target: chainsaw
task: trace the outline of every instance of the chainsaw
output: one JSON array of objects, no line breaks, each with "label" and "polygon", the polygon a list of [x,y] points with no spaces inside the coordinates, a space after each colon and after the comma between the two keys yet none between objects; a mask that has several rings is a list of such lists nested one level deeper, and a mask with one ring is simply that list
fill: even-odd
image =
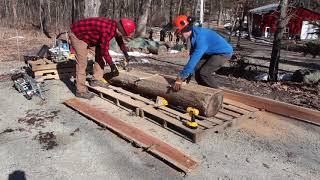
[{"label": "chainsaw", "polygon": [[43,95],[42,90],[39,84],[30,76],[26,73],[25,72],[21,72],[11,76],[12,81],[13,79],[15,89],[29,100],[35,95],[39,96],[42,100],[46,100],[45,99]]}]

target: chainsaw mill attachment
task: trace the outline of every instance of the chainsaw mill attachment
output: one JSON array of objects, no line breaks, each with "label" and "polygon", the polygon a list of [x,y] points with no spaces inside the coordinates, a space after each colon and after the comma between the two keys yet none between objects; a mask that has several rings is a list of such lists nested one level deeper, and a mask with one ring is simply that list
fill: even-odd
[{"label": "chainsaw mill attachment", "polygon": [[26,73],[25,72],[21,73],[18,73],[11,76],[11,78],[14,82],[14,86],[15,88],[18,92],[23,94],[28,100],[32,99],[33,95],[37,95],[38,96],[43,100],[45,100],[44,96],[43,96],[41,88],[39,84],[30,76]]}]

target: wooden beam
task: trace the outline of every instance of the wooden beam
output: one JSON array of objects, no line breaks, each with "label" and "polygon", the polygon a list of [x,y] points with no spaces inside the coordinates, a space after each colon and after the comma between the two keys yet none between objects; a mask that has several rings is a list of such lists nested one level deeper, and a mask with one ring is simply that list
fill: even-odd
[{"label": "wooden beam", "polygon": [[307,122],[312,123],[318,125],[320,125],[320,111],[317,111],[310,109],[277,101],[266,98],[251,95],[231,90],[225,89],[223,89],[224,94],[224,98],[227,99],[240,102],[249,106],[252,106],[256,108],[263,109],[270,112],[286,116],[292,118],[298,119]]},{"label": "wooden beam", "polygon": [[85,116],[105,126],[113,131],[117,133],[126,139],[132,141],[146,150],[160,157],[181,170],[187,173],[194,169],[198,166],[198,162],[176,148],[132,126],[114,117],[103,111],[97,109],[75,98],[71,98],[63,103],[79,112]]},{"label": "wooden beam", "polygon": [[125,88],[130,89],[144,96],[155,97],[159,96],[163,97],[168,101],[170,105],[173,105],[181,107],[185,109],[190,106],[199,109],[201,115],[208,117],[211,117],[217,114],[222,105],[223,101],[223,94],[221,90],[206,87],[194,84],[185,85],[179,92],[173,92],[171,87],[174,83],[175,79],[170,77],[166,77],[155,74],[144,73],[144,72],[133,70],[129,72],[123,71],[120,72],[120,75],[109,80],[113,85],[120,86]]}]

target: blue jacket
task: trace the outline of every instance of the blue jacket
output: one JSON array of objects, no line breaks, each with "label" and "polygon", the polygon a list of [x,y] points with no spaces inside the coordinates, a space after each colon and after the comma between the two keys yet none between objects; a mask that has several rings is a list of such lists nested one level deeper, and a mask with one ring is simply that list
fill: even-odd
[{"label": "blue jacket", "polygon": [[183,70],[179,73],[179,77],[186,79],[190,74],[194,74],[195,69],[198,63],[204,55],[223,54],[224,54],[231,57],[233,52],[233,49],[231,45],[221,36],[216,32],[214,30],[210,30],[210,29],[193,26],[192,30],[191,41],[191,53],[190,58],[188,62],[185,66]]}]

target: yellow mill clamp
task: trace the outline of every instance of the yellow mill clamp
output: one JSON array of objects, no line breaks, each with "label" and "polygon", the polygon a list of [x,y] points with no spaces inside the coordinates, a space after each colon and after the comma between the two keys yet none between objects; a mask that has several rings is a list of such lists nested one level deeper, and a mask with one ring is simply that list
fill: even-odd
[{"label": "yellow mill clamp", "polygon": [[194,117],[199,115],[199,110],[195,108],[191,107],[189,107],[188,106],[187,111],[191,118],[191,121],[187,121],[186,123],[186,127],[187,126],[192,129],[196,129],[198,128],[198,124],[195,119],[196,118]]},{"label": "yellow mill clamp", "polygon": [[156,105],[161,106],[167,106],[168,105],[168,101],[164,98],[159,96],[157,96],[156,101]]},{"label": "yellow mill clamp", "polygon": [[103,77],[100,81],[103,83],[108,84],[110,83],[105,79]]}]

